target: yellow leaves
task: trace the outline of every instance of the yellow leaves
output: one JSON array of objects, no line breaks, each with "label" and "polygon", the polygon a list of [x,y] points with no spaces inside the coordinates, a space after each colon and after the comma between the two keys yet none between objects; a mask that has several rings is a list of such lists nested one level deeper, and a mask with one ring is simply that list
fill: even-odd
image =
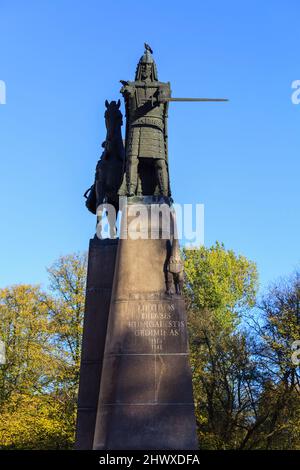
[{"label": "yellow leaves", "polygon": [[74,440],[77,388],[78,384],[81,339],[84,308],[86,269],[86,257],[78,254],[60,258],[49,271],[52,290],[52,294],[43,292],[39,286],[17,285],[0,290],[0,339],[5,342],[7,359],[6,365],[0,367],[0,448],[50,449],[71,447]]},{"label": "yellow leaves", "polygon": [[0,449],[8,448],[31,449],[65,448],[71,445],[74,437],[72,428],[63,425],[63,420],[69,418],[64,413],[64,409],[54,397],[44,396],[31,396],[24,394],[13,394],[9,402],[2,409],[0,416]]}]

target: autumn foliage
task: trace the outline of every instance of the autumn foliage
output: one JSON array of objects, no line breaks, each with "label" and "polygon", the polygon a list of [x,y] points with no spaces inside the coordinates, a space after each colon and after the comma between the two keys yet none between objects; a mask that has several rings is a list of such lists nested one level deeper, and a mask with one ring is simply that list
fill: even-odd
[{"label": "autumn foliage", "polygon": [[[284,281],[277,282],[262,297],[257,298],[258,280],[256,264],[217,243],[210,248],[184,251],[186,279],[184,293],[188,311],[191,361],[199,445],[201,449],[300,449],[300,367],[291,360],[293,342],[300,339],[300,276],[296,275]],[[86,268],[86,255],[74,254],[61,258],[49,268],[49,286],[47,290],[34,285],[14,285],[0,290],[0,338],[6,345],[6,363],[0,366],[0,449],[67,449],[73,447],[74,442],[81,342],[84,307]]]}]

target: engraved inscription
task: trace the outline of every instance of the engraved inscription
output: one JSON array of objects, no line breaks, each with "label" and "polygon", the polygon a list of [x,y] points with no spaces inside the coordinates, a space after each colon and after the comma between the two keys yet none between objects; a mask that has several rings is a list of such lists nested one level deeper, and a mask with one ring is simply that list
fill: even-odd
[{"label": "engraved inscription", "polygon": [[185,330],[186,326],[185,321],[177,318],[178,316],[175,304],[171,302],[163,302],[147,301],[147,303],[136,302],[132,302],[130,306],[130,319],[128,322],[128,327],[135,339],[135,343],[146,340],[151,346],[151,352],[162,352],[164,349],[164,345],[166,342],[180,337]]}]

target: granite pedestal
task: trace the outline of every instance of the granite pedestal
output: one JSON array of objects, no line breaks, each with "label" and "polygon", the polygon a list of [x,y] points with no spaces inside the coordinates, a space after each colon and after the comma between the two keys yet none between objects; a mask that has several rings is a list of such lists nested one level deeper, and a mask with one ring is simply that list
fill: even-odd
[{"label": "granite pedestal", "polygon": [[[189,366],[186,312],[183,298],[179,295],[166,295],[165,269],[170,241],[161,234],[159,239],[120,239],[118,244],[110,309],[106,337],[95,431],[93,449],[197,449],[196,426],[193,400],[191,371]],[[149,217],[150,206],[146,205]],[[127,224],[121,233],[127,230]]]},{"label": "granite pedestal", "polygon": [[95,238],[90,240],[89,252],[84,325],[82,345],[79,389],[78,402],[76,434],[76,442],[75,449],[82,450],[92,449],[93,443],[100,384],[108,318],[116,257],[118,240],[101,240]]}]

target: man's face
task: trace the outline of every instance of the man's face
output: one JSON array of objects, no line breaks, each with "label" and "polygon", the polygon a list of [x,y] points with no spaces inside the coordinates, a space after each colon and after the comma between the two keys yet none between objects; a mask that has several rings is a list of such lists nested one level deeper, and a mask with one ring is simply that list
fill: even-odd
[{"label": "man's face", "polygon": [[141,74],[143,80],[144,79],[150,78],[151,74],[152,65],[147,63],[146,64],[142,64],[141,70]]}]

